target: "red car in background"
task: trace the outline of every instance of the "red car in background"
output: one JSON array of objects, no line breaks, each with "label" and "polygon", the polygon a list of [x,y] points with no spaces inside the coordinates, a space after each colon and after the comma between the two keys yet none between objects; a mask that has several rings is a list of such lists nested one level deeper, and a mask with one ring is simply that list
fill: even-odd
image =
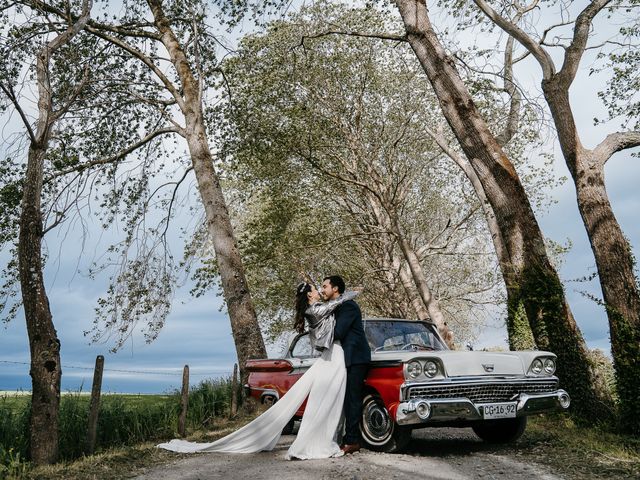
[{"label": "red car in background", "polygon": [[[555,375],[556,355],[541,351],[487,352],[477,351],[453,351],[448,349],[431,322],[394,319],[366,319],[363,324],[372,352],[372,360],[365,384],[361,433],[366,446],[372,450],[390,452],[401,450],[410,441],[412,429],[437,426],[471,427],[480,438],[490,442],[507,442],[516,440],[525,431],[527,415],[541,412],[568,409],[570,402],[569,394],[558,387],[558,379]],[[249,360],[246,365],[249,374],[246,393],[265,404],[277,402],[313,363],[318,355],[310,346],[308,333],[302,333],[293,339],[284,358]],[[284,432],[293,430],[293,422],[301,417],[304,410],[304,403]]]}]

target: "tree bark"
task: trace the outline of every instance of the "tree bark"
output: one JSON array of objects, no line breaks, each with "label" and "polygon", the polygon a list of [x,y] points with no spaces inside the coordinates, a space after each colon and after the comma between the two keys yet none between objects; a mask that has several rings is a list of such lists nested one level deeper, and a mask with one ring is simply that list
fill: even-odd
[{"label": "tree bark", "polygon": [[32,381],[32,396],[30,426],[30,458],[35,465],[42,465],[56,463],[58,456],[58,421],[60,397],[61,370],[60,359],[60,343],[54,326],[44,283],[41,249],[43,227],[41,208],[41,196],[44,160],[47,147],[46,143],[31,145],[29,149],[22,202],[18,250],[20,281],[29,341],[31,360],[30,374]]},{"label": "tree bark", "polygon": [[429,316],[428,311],[421,299],[415,287],[415,285],[412,281],[410,270],[405,261],[403,263],[399,271],[399,277],[407,296],[409,299],[418,319],[423,320],[428,320]]},{"label": "tree bark", "polygon": [[184,131],[206,216],[206,226],[214,247],[224,295],[228,310],[242,378],[246,379],[245,364],[247,359],[254,357],[265,357],[266,353],[257,318],[246,280],[242,260],[238,249],[219,178],[214,168],[212,155],[208,144],[202,108],[201,89],[182,46],[173,31],[170,23],[165,14],[160,0],[147,0],[154,18],[154,24],[160,33],[162,42],[169,53],[172,62],[178,74],[183,91],[182,96],[184,101],[181,107],[186,123]]},{"label": "tree bark", "polygon": [[19,226],[18,247],[18,266],[31,358],[30,375],[32,379],[32,396],[30,422],[30,457],[35,466],[55,463],[58,458],[58,426],[61,376],[60,353],[60,344],[53,321],[43,277],[42,247],[43,223],[41,205],[44,165],[53,127],[57,119],[66,112],[67,106],[55,112],[52,98],[49,69],[51,55],[81,30],[88,21],[92,4],[91,0],[83,0],[81,17],[64,32],[57,35],[39,50],[36,60],[36,75],[38,91],[38,120],[34,131],[26,124],[30,137],[26,171],[24,179]]},{"label": "tree bark", "polygon": [[640,395],[640,383],[636,382],[640,375],[640,300],[637,281],[634,274],[634,260],[629,243],[624,236],[611,208],[604,184],[604,165],[615,152],[640,145],[640,132],[628,132],[611,134],[593,150],[585,149],[580,140],[570,102],[569,90],[575,78],[588,41],[594,18],[610,4],[610,0],[591,0],[576,18],[571,43],[565,50],[561,70],[557,72],[551,55],[518,26],[516,22],[511,22],[500,15],[484,0],[474,0],[480,9],[497,25],[512,37],[516,39],[536,58],[542,69],[542,88],[553,117],[563,155],[575,185],[579,209],[589,237],[597,266],[610,328],[610,334],[622,414],[622,424],[624,428],[640,434],[640,407],[637,400]]},{"label": "tree bark", "polygon": [[562,285],[546,254],[543,237],[516,171],[479,113],[454,64],[444,50],[431,26],[425,0],[396,0],[405,28],[408,40],[435,91],[444,114],[480,181],[490,203],[509,253],[511,275],[518,290],[513,295],[522,302],[538,348],[554,351],[558,356],[558,372],[562,385],[570,391],[575,400],[574,407],[578,414],[586,418],[600,418],[604,412],[594,385],[594,377],[589,365],[587,348],[565,300]]},{"label": "tree bark", "polygon": [[568,87],[564,86],[561,78],[557,74],[542,83],[544,94],[553,116],[564,157],[575,185],[579,210],[586,229],[595,259],[609,325],[611,344],[621,408],[621,426],[630,432],[640,433],[640,381],[640,297],[634,271],[634,258],[628,241],[625,237],[613,212],[605,187],[604,166],[612,153],[612,149],[590,150],[582,146],[574,120],[569,98]]},{"label": "tree bark", "polygon": [[[485,217],[505,286],[507,295],[507,329],[509,345],[512,350],[529,350],[535,348],[535,343],[523,304],[519,293],[520,287],[516,280],[512,266],[515,262],[511,260],[509,251],[495,213],[488,199],[481,181],[469,161],[448,146],[442,132],[427,131],[429,135],[434,139],[444,153],[458,165],[472,185],[477,196]],[[514,102],[512,102],[509,124],[515,122],[513,118]],[[501,143],[510,138],[509,133],[505,130]],[[519,246],[517,250],[519,256],[523,247]],[[512,126],[508,128],[516,128]]]}]

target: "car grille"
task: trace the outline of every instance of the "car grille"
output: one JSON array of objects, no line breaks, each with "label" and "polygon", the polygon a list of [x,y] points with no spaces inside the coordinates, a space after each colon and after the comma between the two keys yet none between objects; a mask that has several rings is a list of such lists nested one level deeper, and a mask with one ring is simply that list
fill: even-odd
[{"label": "car grille", "polygon": [[499,402],[512,400],[516,396],[521,393],[533,394],[551,392],[557,390],[557,380],[550,380],[546,381],[534,382],[529,381],[502,383],[464,384],[442,386],[420,386],[410,387],[408,391],[408,399],[416,399],[420,398],[429,399],[440,399],[467,398],[474,403]]}]

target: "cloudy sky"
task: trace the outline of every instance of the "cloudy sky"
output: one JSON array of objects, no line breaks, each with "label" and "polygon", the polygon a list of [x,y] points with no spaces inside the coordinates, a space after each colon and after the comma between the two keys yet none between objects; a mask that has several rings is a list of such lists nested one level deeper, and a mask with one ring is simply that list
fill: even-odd
[{"label": "cloudy sky", "polygon": [[[96,299],[106,290],[104,282],[92,282],[77,273],[79,236],[56,237],[53,233],[46,240],[50,252],[60,252],[59,261],[49,261],[46,273],[47,286],[54,320],[62,344],[63,390],[89,390],[96,355],[105,355],[104,391],[160,393],[179,386],[182,367],[189,364],[193,383],[201,379],[230,374],[236,359],[227,313],[220,310],[220,299],[212,294],[195,299],[188,295],[188,286],[177,292],[173,309],[158,339],[153,344],[145,344],[141,334],[136,334],[116,355],[108,352],[110,344],[89,344],[82,332],[91,326]],[[603,309],[579,292],[584,291],[601,296],[597,282],[579,283],[569,281],[592,274],[596,265],[577,209],[573,184],[569,181],[550,193],[558,202],[546,212],[538,212],[538,219],[546,236],[563,244],[569,238],[574,246],[566,256],[560,272],[565,285],[569,302],[589,347],[609,351],[608,326]],[[640,160],[625,152],[613,157],[606,166],[607,188],[615,213],[637,256],[640,243],[640,224],[637,220],[640,207],[638,184],[640,177]],[[0,329],[0,390],[31,389],[28,373],[29,352],[24,319],[21,314],[17,319]],[[581,72],[572,91],[573,103],[583,142],[588,147],[592,147],[603,139],[609,130],[591,125],[591,118],[602,114],[596,94],[605,76],[588,77],[588,64]],[[497,318],[495,324],[486,328],[476,343],[476,348],[499,345],[504,347],[506,334],[502,319]],[[539,72],[536,66],[523,64],[520,79],[538,89]],[[554,168],[558,176],[569,175],[557,147]],[[282,345],[271,345],[268,350],[271,356],[279,355]],[[6,261],[6,252],[2,252],[0,260]]]}]

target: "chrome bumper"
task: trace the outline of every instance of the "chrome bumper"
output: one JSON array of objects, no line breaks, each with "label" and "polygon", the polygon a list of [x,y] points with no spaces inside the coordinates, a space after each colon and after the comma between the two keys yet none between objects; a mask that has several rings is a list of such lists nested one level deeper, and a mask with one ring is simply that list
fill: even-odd
[{"label": "chrome bumper", "polygon": [[[466,398],[442,399],[417,399],[400,402],[396,411],[396,422],[401,425],[432,424],[442,422],[483,420],[483,403],[475,404]],[[566,391],[559,389],[552,392],[536,394],[530,394],[522,393],[512,401],[517,401],[516,410],[516,416],[520,417],[536,413],[568,409],[570,402],[570,397]]]}]

